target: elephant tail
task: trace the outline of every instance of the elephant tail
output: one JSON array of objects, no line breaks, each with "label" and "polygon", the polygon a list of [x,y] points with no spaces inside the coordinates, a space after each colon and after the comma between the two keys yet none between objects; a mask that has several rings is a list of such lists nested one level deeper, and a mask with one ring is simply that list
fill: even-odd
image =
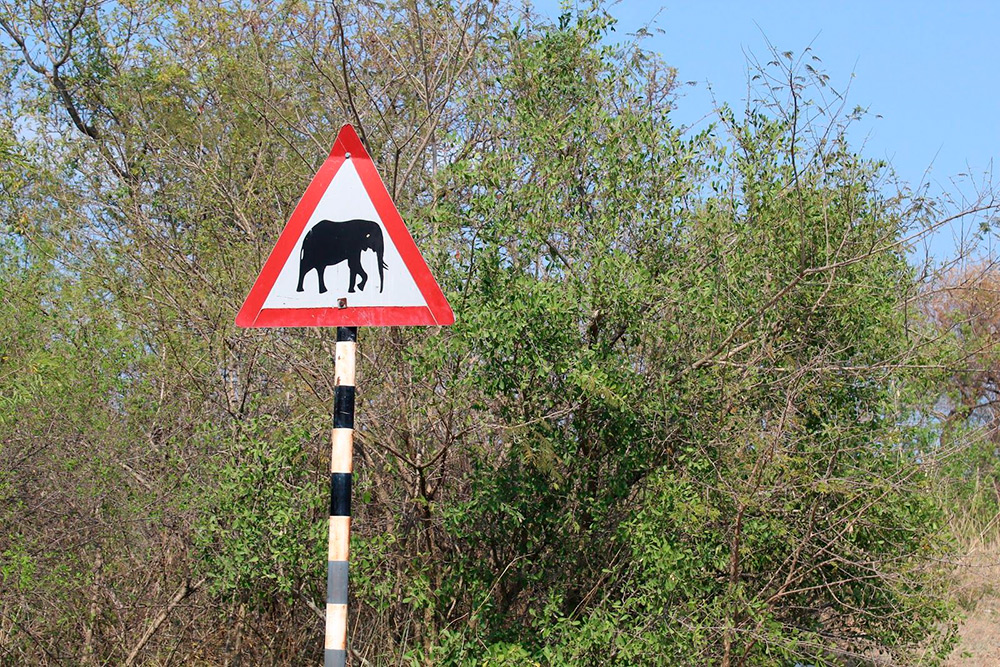
[{"label": "elephant tail", "polygon": [[389,268],[387,264],[383,261],[380,261],[380,266],[381,270],[385,270]]}]

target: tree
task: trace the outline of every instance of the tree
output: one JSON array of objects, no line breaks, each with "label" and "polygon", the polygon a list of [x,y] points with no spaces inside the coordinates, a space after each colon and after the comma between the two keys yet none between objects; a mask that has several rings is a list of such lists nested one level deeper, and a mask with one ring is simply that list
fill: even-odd
[{"label": "tree", "polygon": [[466,539],[454,575],[471,593],[466,613],[478,624],[444,644],[433,661],[478,661],[484,642],[497,660],[566,664],[711,664],[832,663],[884,653],[906,662],[947,650],[950,640],[941,570],[931,564],[949,549],[940,510],[923,491],[928,481],[919,457],[934,437],[918,408],[928,400],[919,366],[925,351],[911,339],[908,311],[917,278],[905,259],[907,241],[925,222],[903,197],[882,192],[883,167],[855,156],[835,113],[842,100],[810,104],[803,66],[782,53],[760,73],[787,98],[762,101],[742,119],[724,110],[718,138],[702,135],[684,141],[669,122],[670,85],[654,86],[664,67],[601,46],[599,19],[567,20],[557,28],[509,47],[518,62],[491,101],[504,109],[502,138],[453,168],[459,203],[449,210],[471,242],[456,334],[467,343],[452,354],[466,361],[497,424],[471,467],[470,496],[448,512],[452,536]]},{"label": "tree", "polygon": [[[184,5],[139,2],[120,5],[26,3],[2,12],[12,82],[2,106],[30,175],[3,210],[14,241],[3,247],[2,394],[0,469],[3,632],[12,660],[131,663],[287,663],[320,658],[324,461],[333,382],[331,334],[318,330],[239,331],[231,321],[269,247],[344,118],[357,126],[458,315],[452,329],[363,331],[359,379],[355,533],[352,538],[352,648],[356,663],[479,664],[834,664],[883,654],[910,664],[948,651],[951,618],[940,558],[951,548],[924,461],[941,428],[929,415],[941,388],[928,360],[948,352],[930,340],[914,300],[921,278],[906,262],[907,245],[941,221],[921,200],[885,190],[886,166],[861,159],[848,143],[842,100],[806,60],[780,54],[760,69],[762,98],[742,116],[725,109],[713,129],[693,136],[671,123],[675,72],[634,40],[611,46],[613,23],[598,5],[549,23],[492,2]],[[53,498],[63,514],[44,513]]]},{"label": "tree", "polygon": [[936,333],[950,348],[950,363],[940,368],[942,394],[934,413],[941,424],[942,451],[938,455],[943,472],[938,481],[938,490],[954,524],[961,527],[961,534],[971,550],[982,549],[995,534],[1000,506],[1000,472],[997,468],[998,417],[996,407],[998,398],[996,344],[998,306],[995,261],[988,256],[984,260],[969,262],[947,271],[924,291],[921,302],[929,320],[936,325]]}]

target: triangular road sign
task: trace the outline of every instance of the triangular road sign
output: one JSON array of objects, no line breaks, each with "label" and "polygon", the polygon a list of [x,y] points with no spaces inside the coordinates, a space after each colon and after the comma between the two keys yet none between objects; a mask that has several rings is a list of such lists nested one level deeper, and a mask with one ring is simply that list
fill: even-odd
[{"label": "triangular road sign", "polygon": [[236,325],[243,327],[447,325],[454,323],[453,312],[405,226],[372,161],[352,126],[346,124],[340,131],[328,158],[322,165],[293,212],[237,316]]}]

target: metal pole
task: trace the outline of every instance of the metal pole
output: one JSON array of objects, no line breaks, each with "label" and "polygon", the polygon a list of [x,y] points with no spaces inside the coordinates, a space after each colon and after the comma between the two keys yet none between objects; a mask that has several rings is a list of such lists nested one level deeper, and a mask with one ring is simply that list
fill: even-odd
[{"label": "metal pole", "polygon": [[330,502],[325,644],[325,667],[342,667],[346,666],[349,539],[351,515],[351,496],[355,387],[355,370],[357,327],[338,327],[335,357],[335,391],[333,421],[330,484]]}]

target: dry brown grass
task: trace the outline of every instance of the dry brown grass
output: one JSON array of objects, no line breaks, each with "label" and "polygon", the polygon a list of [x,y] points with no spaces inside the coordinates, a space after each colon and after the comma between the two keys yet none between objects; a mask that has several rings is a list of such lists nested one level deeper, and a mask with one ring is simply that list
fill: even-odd
[{"label": "dry brown grass", "polygon": [[971,540],[965,555],[957,566],[955,574],[955,591],[957,599],[966,616],[959,629],[960,640],[955,650],[945,664],[948,667],[992,667],[1000,665],[1000,536],[993,529],[989,538],[981,533],[977,539]]}]

